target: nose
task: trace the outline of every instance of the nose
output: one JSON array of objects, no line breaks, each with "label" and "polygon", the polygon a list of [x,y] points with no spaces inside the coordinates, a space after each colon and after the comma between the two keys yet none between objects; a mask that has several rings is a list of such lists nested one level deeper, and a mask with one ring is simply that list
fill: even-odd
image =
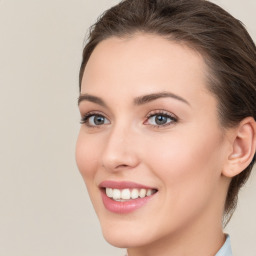
[{"label": "nose", "polygon": [[139,157],[136,148],[138,149],[136,141],[136,136],[134,132],[123,127],[115,127],[109,132],[107,140],[102,156],[102,165],[106,170],[111,172],[115,172],[123,170],[127,170],[135,168],[139,163]]}]

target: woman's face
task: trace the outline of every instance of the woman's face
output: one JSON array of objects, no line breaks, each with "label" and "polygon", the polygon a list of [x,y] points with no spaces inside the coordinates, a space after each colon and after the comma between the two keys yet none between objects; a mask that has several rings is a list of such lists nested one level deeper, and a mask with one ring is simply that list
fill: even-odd
[{"label": "woman's face", "polygon": [[84,71],[79,106],[82,118],[82,123],[77,143],[76,156],[78,167],[86,184],[90,197],[100,222],[106,240],[118,247],[126,247],[141,246],[189,232],[203,232],[212,228],[221,228],[221,218],[227,187],[227,183],[221,174],[228,148],[228,142],[218,122],[216,100],[206,88],[207,68],[200,54],[181,44],[172,42],[158,36],[139,34],[130,38],[121,39],[113,37],[100,43],[93,52]]}]

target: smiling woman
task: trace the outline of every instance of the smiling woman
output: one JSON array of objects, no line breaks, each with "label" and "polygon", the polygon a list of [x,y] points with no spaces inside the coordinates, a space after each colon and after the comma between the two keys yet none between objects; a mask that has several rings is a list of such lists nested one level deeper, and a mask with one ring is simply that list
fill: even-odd
[{"label": "smiling woman", "polygon": [[174,255],[192,256],[219,255],[232,256],[229,237],[223,233],[223,216],[225,224],[232,215],[236,205],[238,191],[248,177],[253,166],[256,147],[256,47],[241,23],[219,7],[207,1],[199,0],[126,0],[107,11],[92,28],[87,45],[84,50],[80,74],[80,96],[78,102],[81,115],[81,127],[77,143],[76,156],[78,167],[86,184],[93,205],[100,221],[104,237],[110,243],[115,246],[128,249],[129,256]]}]

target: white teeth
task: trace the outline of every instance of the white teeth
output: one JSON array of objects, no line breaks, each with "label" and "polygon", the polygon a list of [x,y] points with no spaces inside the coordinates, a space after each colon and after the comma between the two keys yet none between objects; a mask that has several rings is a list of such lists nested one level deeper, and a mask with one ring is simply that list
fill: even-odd
[{"label": "white teeth", "polygon": [[148,196],[152,195],[153,191],[150,189],[148,189],[146,195]]},{"label": "white teeth", "polygon": [[127,189],[121,189],[123,190],[118,189],[106,188],[106,195],[110,198],[112,198],[117,201],[128,200],[132,199],[143,198],[147,196],[149,196],[155,193],[156,191],[157,190],[151,189],[136,189],[138,188],[131,189],[125,188]]},{"label": "white teeth", "polygon": [[108,197],[112,197],[113,196],[113,192],[112,188],[106,188],[106,193]]},{"label": "white teeth", "polygon": [[129,189],[123,189],[121,193],[121,199],[125,199],[123,200],[127,199],[130,199],[130,194],[131,194]]},{"label": "white teeth", "polygon": [[114,200],[117,200],[121,198],[121,191],[118,189],[113,189],[113,193],[112,196]]},{"label": "white teeth", "polygon": [[141,189],[139,194],[140,198],[144,198],[146,195],[146,189]]},{"label": "white teeth", "polygon": [[131,195],[132,200],[133,199],[137,199],[139,196],[139,190],[137,189],[133,189]]}]

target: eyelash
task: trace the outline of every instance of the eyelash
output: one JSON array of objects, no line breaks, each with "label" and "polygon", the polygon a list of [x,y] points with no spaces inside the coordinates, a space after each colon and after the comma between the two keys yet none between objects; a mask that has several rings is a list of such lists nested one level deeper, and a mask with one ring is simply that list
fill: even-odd
[{"label": "eyelash", "polygon": [[[150,112],[146,117],[146,121],[142,123],[147,125],[148,125],[154,128],[161,128],[174,124],[178,122],[178,118],[175,115],[168,112],[164,110],[157,110]],[[106,124],[98,125],[90,125],[89,122],[89,118],[93,116],[97,116],[102,117],[108,120],[102,113],[98,112],[87,112],[81,119],[81,124],[85,124],[87,127],[92,128],[99,128]],[[171,121],[166,124],[161,125],[157,125],[147,124],[145,123],[151,118],[155,116],[160,116],[165,117],[170,119]]]},{"label": "eyelash", "polygon": [[103,125],[90,125],[89,122],[89,118],[93,116],[97,116],[102,117],[106,119],[108,119],[104,116],[105,115],[99,112],[89,112],[87,113],[82,117],[80,122],[81,124],[85,124],[87,127],[92,128],[99,128]]},{"label": "eyelash", "polygon": [[[147,123],[149,119],[155,116],[160,116],[165,117],[170,119],[171,121],[165,124],[159,125],[155,125],[147,124],[153,127],[154,128],[161,128],[169,126],[174,124],[178,122],[178,118],[173,114],[164,110],[156,110],[151,112],[146,116],[146,121]],[[145,122],[144,123],[145,125]]]}]

